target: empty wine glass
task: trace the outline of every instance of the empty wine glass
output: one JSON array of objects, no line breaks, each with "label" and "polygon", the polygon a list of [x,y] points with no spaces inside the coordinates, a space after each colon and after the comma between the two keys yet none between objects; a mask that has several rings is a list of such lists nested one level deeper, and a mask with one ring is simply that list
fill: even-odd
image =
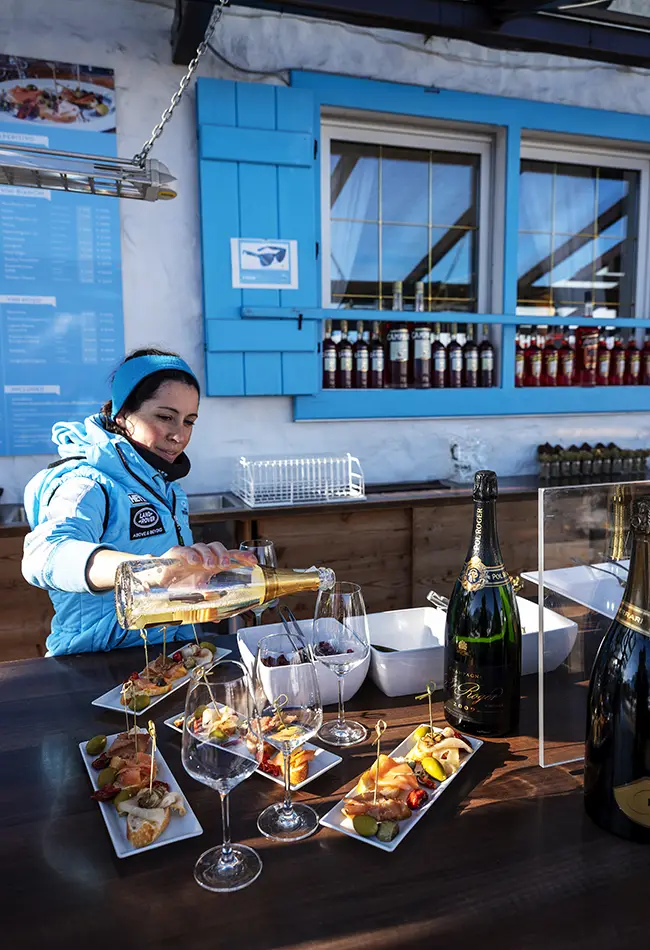
[{"label": "empty wine glass", "polygon": [[286,841],[300,840],[312,834],[318,826],[319,816],[311,807],[303,803],[294,804],[291,797],[290,776],[291,754],[317,732],[322,723],[322,707],[316,671],[306,641],[296,634],[270,634],[260,640],[255,663],[255,694],[259,717],[260,736],[266,745],[278,750],[283,755],[284,802],[271,805],[262,812],[258,819],[258,828],[266,837]]},{"label": "empty wine glass", "polygon": [[251,681],[243,665],[235,661],[221,661],[207,668],[199,668],[192,672],[185,705],[182,747],[182,762],[185,770],[195,779],[219,792],[222,814],[223,844],[205,851],[199,858],[194,869],[194,877],[198,884],[211,891],[224,892],[239,890],[251,884],[260,874],[263,865],[257,853],[246,845],[231,845],[229,821],[229,792],[253,773],[262,759],[262,743],[259,738],[259,728],[253,728],[257,715],[254,704]]},{"label": "empty wine glass", "polygon": [[[250,552],[256,556],[258,564],[275,568],[277,564],[276,554],[273,542],[267,539],[257,539],[240,542],[240,550]],[[266,609],[276,606],[280,602],[276,599],[262,605],[251,608],[255,616],[255,624],[260,626],[262,615]]]},{"label": "empty wine glass", "polygon": [[359,585],[347,582],[337,582],[331,589],[319,591],[312,631],[311,647],[315,658],[326,666],[338,677],[338,718],[323,725],[318,734],[324,742],[339,747],[346,747],[363,741],[367,735],[367,729],[360,723],[345,720],[343,693],[343,678],[345,674],[365,661],[369,655],[370,645],[365,604]]}]

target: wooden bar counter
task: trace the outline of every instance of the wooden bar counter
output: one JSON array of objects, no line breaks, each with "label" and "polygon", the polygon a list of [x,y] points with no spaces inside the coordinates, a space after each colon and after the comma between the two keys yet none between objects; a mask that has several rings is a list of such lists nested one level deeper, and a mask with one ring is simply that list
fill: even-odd
[{"label": "wooden bar counter", "polygon": [[[3,945],[13,950],[132,947],[141,950],[400,950],[443,948],[495,950],[637,950],[648,945],[647,850],[599,831],[583,814],[581,768],[538,768],[533,684],[524,679],[521,736],[487,742],[392,855],[326,829],[301,842],[283,845],[260,837],[255,819],[266,805],[281,798],[281,788],[259,776],[251,777],[231,793],[232,837],[258,849],[264,863],[262,876],[246,890],[229,895],[212,894],[195,885],[191,871],[198,854],[221,840],[217,794],[188,777],[181,766],[179,738],[162,721],[182,706],[182,697],[170,697],[153,710],[162,752],[203,826],[204,835],[119,861],[115,855],[81,760],[77,744],[97,733],[119,731],[124,718],[93,708],[89,701],[122,679],[141,659],[141,650],[105,654],[0,663],[0,731],[2,912]],[[390,701],[367,682],[348,707],[372,727],[378,717],[387,719],[386,750],[393,747],[426,717],[426,707],[409,697]],[[343,752],[343,762],[296,795],[323,814],[372,762],[373,749],[369,743]],[[443,721],[437,704],[434,721]]]},{"label": "wooden bar counter", "polygon": [[[231,494],[190,495],[190,518],[196,542],[218,540],[235,548],[244,538],[267,537],[274,541],[280,566],[307,567],[315,563],[330,566],[340,579],[361,584],[369,613],[424,605],[427,592],[433,588],[448,596],[461,568],[468,545],[471,528],[471,486],[455,486],[433,482],[430,487],[375,490],[370,486],[367,500],[262,509],[247,508]],[[28,586],[20,574],[23,540],[28,529],[17,506],[0,506],[0,661],[42,656],[52,611],[47,593]],[[500,479],[499,534],[505,563],[512,575],[537,567],[537,478]],[[314,597],[294,598],[291,606],[298,618],[313,616]]]}]

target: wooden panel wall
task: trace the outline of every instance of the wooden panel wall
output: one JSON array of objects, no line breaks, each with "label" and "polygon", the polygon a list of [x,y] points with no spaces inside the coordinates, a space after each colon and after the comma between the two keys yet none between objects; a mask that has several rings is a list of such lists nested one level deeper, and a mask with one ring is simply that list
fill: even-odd
[{"label": "wooden panel wall", "polygon": [[23,547],[23,536],[15,537],[0,537],[0,661],[43,656],[45,652],[45,640],[49,633],[53,609],[47,592],[29,585],[22,576],[20,567]]}]

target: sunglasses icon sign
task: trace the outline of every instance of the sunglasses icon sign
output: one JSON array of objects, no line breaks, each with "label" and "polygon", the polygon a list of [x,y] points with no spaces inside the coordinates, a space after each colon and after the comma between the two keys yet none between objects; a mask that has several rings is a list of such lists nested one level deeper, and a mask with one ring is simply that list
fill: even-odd
[{"label": "sunglasses icon sign", "polygon": [[267,245],[260,247],[255,251],[244,249],[242,254],[257,258],[263,267],[269,267],[273,262],[282,263],[286,256],[287,251],[286,247],[280,247]]}]

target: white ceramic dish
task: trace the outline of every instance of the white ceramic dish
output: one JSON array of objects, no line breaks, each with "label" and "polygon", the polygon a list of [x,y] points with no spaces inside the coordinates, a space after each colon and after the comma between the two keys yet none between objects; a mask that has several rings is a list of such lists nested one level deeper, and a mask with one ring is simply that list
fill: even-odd
[{"label": "white ceramic dish", "polygon": [[[240,629],[236,633],[242,661],[252,676],[257,647],[261,638],[268,635],[286,632],[282,624],[270,624]],[[316,661],[315,665],[321,694],[321,701],[324,706],[338,703],[338,688],[336,675],[322,663]],[[343,696],[345,703],[356,694],[366,677],[370,664],[370,655],[362,663],[343,677]],[[271,678],[277,682],[287,675],[285,671],[288,667],[280,667],[266,670]],[[313,624],[313,620],[303,620],[298,624],[306,640],[309,641]],[[282,688],[276,686],[270,691],[277,695],[283,692]]]},{"label": "white ceramic dish", "polygon": [[[298,791],[340,763],[342,758],[326,749],[321,748],[310,743],[305,743],[303,748],[315,751],[315,757],[309,764],[308,777],[302,782],[291,786],[292,791]],[[175,720],[184,715],[182,709],[179,713],[165,720],[164,724],[182,735],[182,727],[175,725]],[[258,769],[255,773],[279,785],[284,786],[284,780],[282,776],[276,777]]]},{"label": "white ceramic dish", "polygon": [[[320,819],[320,824],[331,829],[341,832],[364,843],[369,844],[382,850],[390,852],[394,851],[405,837],[449,786],[482,744],[482,740],[463,735],[464,740],[472,747],[472,753],[465,756],[456,772],[438,785],[435,790],[428,790],[428,801],[419,809],[413,812],[411,818],[399,822],[399,833],[391,842],[383,842],[375,837],[363,837],[354,830],[352,820],[343,813],[343,799],[338,803]],[[415,742],[413,732],[389,754],[393,757],[403,757],[409,752]]]},{"label": "white ceramic dish", "polygon": [[[432,607],[423,607],[368,615],[371,646],[370,677],[382,692],[391,697],[420,693],[427,682],[432,681],[442,688],[444,676],[444,637],[446,612]],[[577,624],[550,610],[544,609],[545,672],[555,669],[571,653],[577,634]],[[522,676],[538,671],[538,605],[518,596],[517,601],[523,629],[522,644]],[[375,649],[373,645],[395,648],[396,652],[385,653]]]},{"label": "white ceramic dish", "polygon": [[[92,705],[124,714],[125,707],[120,702],[122,691],[122,685],[118,685],[92,701]],[[161,695],[152,697],[148,706],[135,715],[147,714],[153,706],[172,695],[179,689],[187,685],[190,676],[189,672],[186,676],[180,678],[173,683],[171,690]],[[217,648],[214,654],[214,662],[223,658],[233,652],[227,649]],[[181,648],[175,643],[172,650],[168,645],[170,654]],[[129,715],[133,717],[133,712],[129,709]]]},{"label": "white ceramic dish", "polygon": [[[112,802],[98,802],[99,807],[118,858],[124,858],[151,850],[171,843],[202,834],[203,830],[184,795],[182,795],[187,812],[183,817],[172,813],[168,826],[152,844],[141,848],[136,848],[127,840],[126,817],[120,817]],[[183,793],[160,752],[156,749],[155,758],[157,769],[156,778],[169,784],[170,791]],[[93,790],[97,790],[97,778],[99,773],[90,765],[96,756],[87,754],[85,750],[86,741],[79,743],[79,749],[90,778]],[[107,737],[107,749],[115,739],[119,733]],[[145,729],[140,729],[140,733],[146,733]]]},{"label": "white ceramic dish", "polygon": [[[597,563],[593,566],[581,565],[558,569],[544,571],[544,587],[571,601],[611,619],[615,618],[625,587],[618,583],[617,576],[625,583],[627,579],[627,572],[623,567],[629,567],[629,560],[623,560],[620,567],[610,562]],[[539,586],[539,575],[536,571],[524,573],[520,576]],[[614,572],[608,574],[603,571]]]}]

